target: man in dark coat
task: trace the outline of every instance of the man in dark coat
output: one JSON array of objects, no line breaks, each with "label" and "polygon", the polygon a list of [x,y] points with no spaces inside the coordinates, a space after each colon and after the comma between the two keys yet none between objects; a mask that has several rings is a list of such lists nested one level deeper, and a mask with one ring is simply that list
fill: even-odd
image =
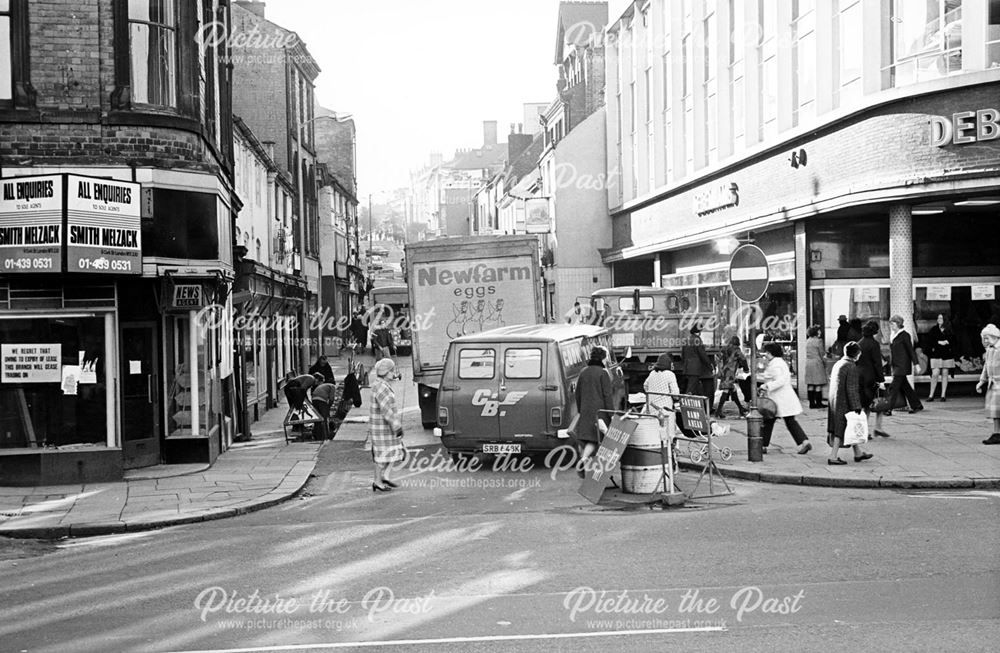
[{"label": "man in dark coat", "polygon": [[375,328],[372,334],[372,344],[377,360],[388,358],[395,353],[393,339],[387,324],[383,322]]},{"label": "man in dark coat", "polygon": [[597,346],[592,349],[587,367],[581,371],[576,388],[576,404],[579,414],[574,434],[580,446],[580,475],[583,476],[584,467],[596,453],[600,439],[597,420],[601,419],[606,424],[610,423],[612,415],[604,411],[614,411],[612,380],[604,364],[607,354],[605,348]]},{"label": "man in dark coat", "polygon": [[913,368],[917,361],[917,357],[909,333],[903,329],[904,318],[898,315],[894,315],[890,318],[891,340],[891,365],[892,381],[888,398],[890,409],[895,407],[900,392],[902,392],[909,407],[909,412],[914,413],[924,409],[922,404],[908,380],[908,375],[913,373]]},{"label": "man in dark coat", "polygon": [[700,326],[693,326],[690,330],[690,336],[682,347],[682,354],[686,394],[705,396],[708,400],[709,412],[713,411],[715,389],[714,366],[700,337],[701,330]]},{"label": "man in dark coat", "polygon": [[335,382],[333,372],[326,355],[320,355],[317,360],[309,369],[309,374],[320,374],[322,378],[321,382],[331,384]]}]

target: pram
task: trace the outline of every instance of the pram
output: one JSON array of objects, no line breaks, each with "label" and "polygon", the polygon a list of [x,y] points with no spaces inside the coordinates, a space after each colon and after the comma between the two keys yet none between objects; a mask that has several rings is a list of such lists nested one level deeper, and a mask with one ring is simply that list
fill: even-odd
[{"label": "pram", "polygon": [[[730,461],[734,455],[731,447],[717,445],[714,440],[707,437],[701,430],[693,428],[685,423],[684,412],[679,410],[663,408],[657,408],[649,402],[649,398],[654,396],[669,397],[674,401],[679,401],[682,395],[676,395],[650,392],[629,394],[628,403],[631,408],[639,409],[648,414],[654,414],[659,410],[676,410],[677,435],[672,439],[676,462],[678,454],[685,455],[694,463],[699,463],[709,457],[709,446],[713,454],[717,454],[723,461]],[[709,426],[713,438],[727,435],[730,431],[729,425],[716,420],[711,420]]]}]

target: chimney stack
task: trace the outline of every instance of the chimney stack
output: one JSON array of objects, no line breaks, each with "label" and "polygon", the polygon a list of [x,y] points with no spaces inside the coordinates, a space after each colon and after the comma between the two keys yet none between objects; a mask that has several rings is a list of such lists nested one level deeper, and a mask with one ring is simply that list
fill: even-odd
[{"label": "chimney stack", "polygon": [[484,139],[484,147],[488,147],[497,145],[497,121],[493,120],[494,121],[483,121]]}]

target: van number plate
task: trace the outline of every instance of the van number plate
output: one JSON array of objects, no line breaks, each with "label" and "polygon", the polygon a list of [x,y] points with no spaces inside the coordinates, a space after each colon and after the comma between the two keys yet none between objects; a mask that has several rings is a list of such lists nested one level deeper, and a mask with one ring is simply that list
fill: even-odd
[{"label": "van number plate", "polygon": [[492,454],[515,453],[521,453],[521,444],[483,444],[483,453]]}]

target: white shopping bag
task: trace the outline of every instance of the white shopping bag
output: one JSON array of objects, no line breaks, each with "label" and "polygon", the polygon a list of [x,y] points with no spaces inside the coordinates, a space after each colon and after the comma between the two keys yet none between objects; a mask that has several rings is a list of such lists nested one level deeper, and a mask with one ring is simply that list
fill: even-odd
[{"label": "white shopping bag", "polygon": [[869,432],[867,419],[867,415],[850,412],[846,416],[847,424],[844,439],[844,445],[848,446],[864,444],[868,440]]}]

